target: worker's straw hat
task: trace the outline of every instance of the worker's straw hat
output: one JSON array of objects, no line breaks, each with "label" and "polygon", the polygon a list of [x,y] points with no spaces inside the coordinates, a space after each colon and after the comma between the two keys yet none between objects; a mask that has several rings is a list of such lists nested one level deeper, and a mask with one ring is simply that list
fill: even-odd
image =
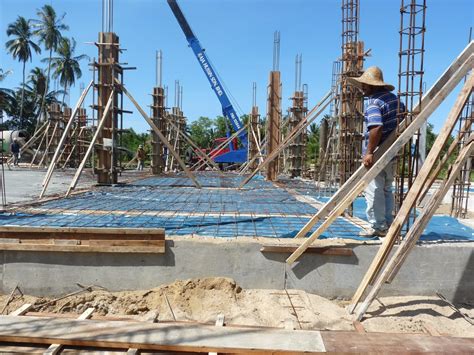
[{"label": "worker's straw hat", "polygon": [[352,84],[360,88],[362,83],[364,84],[376,87],[384,87],[391,92],[395,87],[392,85],[384,82],[383,77],[383,73],[381,69],[375,66],[372,66],[365,70],[361,76],[356,78],[352,77],[348,77],[347,80]]}]

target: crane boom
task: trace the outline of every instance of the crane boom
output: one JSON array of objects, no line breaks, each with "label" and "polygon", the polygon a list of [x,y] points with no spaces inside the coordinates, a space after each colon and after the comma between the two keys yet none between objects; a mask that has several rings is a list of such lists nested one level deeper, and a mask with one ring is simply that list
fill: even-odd
[{"label": "crane boom", "polygon": [[[218,98],[221,104],[223,114],[231,124],[233,128],[237,133],[244,126],[243,123],[237,114],[228,96],[208,58],[198,39],[193,32],[179,6],[176,0],[167,0],[170,7],[180,26],[184,33],[186,38],[209,82],[212,89]],[[242,129],[242,133],[238,136],[243,146],[243,149],[237,150],[233,150],[232,144],[230,144],[231,156],[227,157],[228,162],[237,162],[241,163],[247,161],[247,154],[248,140],[246,131]],[[226,158],[220,156],[215,159],[216,161],[224,159]]]}]

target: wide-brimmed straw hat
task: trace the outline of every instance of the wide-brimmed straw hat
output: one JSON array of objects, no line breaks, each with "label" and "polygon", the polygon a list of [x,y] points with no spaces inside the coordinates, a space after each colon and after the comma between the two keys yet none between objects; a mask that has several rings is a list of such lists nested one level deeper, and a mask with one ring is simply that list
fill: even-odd
[{"label": "wide-brimmed straw hat", "polygon": [[352,84],[360,88],[362,88],[360,84],[364,84],[376,87],[384,87],[388,90],[391,91],[396,88],[392,85],[384,82],[383,77],[383,73],[381,69],[375,66],[372,66],[365,70],[365,71],[361,76],[356,78],[354,77],[348,77],[347,80]]}]

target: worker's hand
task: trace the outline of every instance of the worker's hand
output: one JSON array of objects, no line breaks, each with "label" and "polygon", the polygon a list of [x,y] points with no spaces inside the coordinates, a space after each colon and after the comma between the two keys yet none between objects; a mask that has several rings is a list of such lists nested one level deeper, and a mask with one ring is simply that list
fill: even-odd
[{"label": "worker's hand", "polygon": [[367,153],[363,158],[363,165],[368,168],[370,168],[373,164],[373,153]]}]

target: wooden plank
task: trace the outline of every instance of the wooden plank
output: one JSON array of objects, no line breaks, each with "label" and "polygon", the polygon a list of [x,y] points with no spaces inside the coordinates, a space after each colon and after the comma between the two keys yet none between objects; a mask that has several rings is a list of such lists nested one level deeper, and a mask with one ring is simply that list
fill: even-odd
[{"label": "wooden plank", "polygon": [[14,311],[9,314],[11,316],[20,316],[24,314],[29,311],[32,307],[32,304],[25,304],[21,306],[21,307]]},{"label": "wooden plank", "polygon": [[471,353],[474,346],[474,338],[448,337],[434,337],[422,334],[418,334],[370,333],[361,334],[356,332],[349,332],[343,331],[339,332],[333,331],[325,331],[321,333],[327,353],[354,353],[386,354],[429,353],[445,353],[449,354],[462,353]]},{"label": "wooden plank", "polygon": [[[410,139],[422,125],[436,108],[440,105],[449,92],[445,92],[444,90],[440,90],[435,97],[429,103],[424,106],[422,110],[408,127],[401,133],[397,139],[382,155],[365,174],[363,179],[356,181],[355,186],[343,197],[341,202],[331,212],[317,230],[310,235],[302,244],[286,261],[290,265],[296,261],[312,243],[316,239],[341,215],[352,202],[367,186],[397,155],[400,150]],[[465,75],[464,70],[459,70],[457,76],[453,76],[450,80],[453,86]],[[473,66],[474,56],[471,56],[468,61],[463,67],[466,71]],[[384,243],[390,243],[389,238],[384,238]],[[463,89],[462,96],[466,95],[466,90]]]},{"label": "wooden plank", "polygon": [[12,234],[19,235],[27,235],[31,237],[33,235],[39,235],[51,237],[59,236],[72,235],[73,237],[79,235],[94,237],[106,235],[119,236],[126,236],[127,238],[132,235],[139,236],[151,235],[158,238],[164,238],[165,232],[164,228],[112,228],[106,227],[102,228],[82,227],[35,227],[27,226],[29,227],[17,226],[0,226],[0,235],[3,237],[12,237]]},{"label": "wooden plank", "polygon": [[[56,355],[60,353],[63,349],[63,345],[61,344],[53,344],[42,354],[47,355]],[[90,318],[95,310],[95,308],[88,308],[76,319],[79,320],[85,320]]]},{"label": "wooden plank", "polygon": [[165,246],[110,246],[106,245],[100,246],[76,245],[65,245],[43,244],[26,244],[0,243],[0,250],[19,251],[33,251],[56,252],[78,252],[89,253],[93,252],[104,253],[140,253],[161,254],[165,253]]},{"label": "wooden plank", "polygon": [[28,240],[37,240],[39,244],[43,240],[62,240],[66,244],[66,240],[82,242],[80,241],[95,240],[126,240],[161,241],[165,239],[161,234],[157,236],[144,234],[144,235],[131,235],[95,234],[80,234],[44,233],[38,233],[32,234],[25,232],[27,233],[0,233],[0,242],[12,242],[16,241],[20,242]]},{"label": "wooden plank", "polygon": [[[353,248],[333,247],[319,247],[311,246],[305,251],[308,253],[313,253],[325,255],[346,256],[354,256]],[[273,245],[263,245],[260,250],[263,253],[267,252],[268,253],[293,253],[300,245],[281,245],[275,244]]]},{"label": "wooden plank", "polygon": [[165,247],[165,240],[90,240],[86,242],[89,246],[107,246],[105,247],[114,246],[118,246],[116,247],[122,246],[127,247],[140,246],[161,247]]},{"label": "wooden plank", "polygon": [[[419,213],[417,218],[403,239],[399,246],[383,271],[376,280],[365,301],[361,304],[360,308],[357,312],[357,319],[361,320],[370,305],[376,297],[385,281],[390,277],[394,277],[393,273],[398,271],[402,264],[420,236],[431,218],[454,182],[466,160],[474,150],[474,133],[472,133],[468,144],[461,150],[455,162],[447,180],[443,184],[436,193],[431,196],[429,200]],[[367,276],[364,280],[368,280]]]},{"label": "wooden plank", "polygon": [[[463,51],[452,63],[438,79],[435,83],[422,98],[420,104],[413,109],[414,112],[418,112],[435,98],[439,96],[446,97],[448,94],[466,74],[472,64],[471,56],[474,52],[474,42],[471,42]],[[307,223],[296,236],[295,238],[300,238],[305,237],[315,224],[327,216],[332,209],[343,199],[356,183],[365,177],[367,170],[362,164],[357,171],[342,185],[330,199]],[[380,159],[382,155],[393,143],[396,140],[397,132],[393,132],[380,146],[374,153],[374,162]],[[400,133],[407,128],[403,120],[398,127]]]},{"label": "wooden plank", "polygon": [[[433,145],[418,173],[410,189],[405,196],[403,203],[399,210],[386,235],[381,246],[357,290],[352,300],[348,312],[352,313],[363,294],[386,260],[397,239],[404,222],[409,215],[410,211],[416,202],[430,173],[446,142],[473,88],[474,82],[474,74],[473,72],[465,83],[454,104],[443,127]],[[400,137],[413,128],[418,129],[419,125],[417,119],[424,118],[423,109],[417,116],[410,126]]]},{"label": "wooden plank", "polygon": [[64,345],[110,347],[126,349],[135,348],[142,350],[164,350],[175,351],[251,353],[261,351],[290,352],[324,352],[325,348],[319,331],[309,331],[305,330],[293,331],[278,329],[232,327],[216,327],[212,325],[195,325],[175,323],[168,324],[158,323],[89,320],[85,322],[61,318],[20,316],[22,317],[2,316],[0,320],[0,341],[7,342],[46,344],[56,343]]},{"label": "wooden plank", "polygon": [[76,319],[79,320],[84,320],[89,319],[91,318],[93,313],[95,310],[95,308],[91,307],[89,308],[88,308]]}]

